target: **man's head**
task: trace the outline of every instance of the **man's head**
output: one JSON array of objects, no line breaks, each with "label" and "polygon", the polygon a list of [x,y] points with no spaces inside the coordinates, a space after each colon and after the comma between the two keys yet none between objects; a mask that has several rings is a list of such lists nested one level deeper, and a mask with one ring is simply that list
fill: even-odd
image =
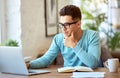
[{"label": "man's head", "polygon": [[73,20],[77,20],[77,19],[81,20],[82,15],[81,14],[80,8],[74,5],[68,5],[64,7],[60,10],[59,14],[60,16],[64,16],[68,15],[72,17]]},{"label": "man's head", "polygon": [[80,29],[81,23],[81,16],[82,18],[80,8],[75,6],[76,5],[68,5],[64,7],[60,10],[59,15],[60,15],[60,19],[59,26],[61,27],[63,32],[65,36],[70,36],[73,31],[75,34],[76,34],[79,29]]}]

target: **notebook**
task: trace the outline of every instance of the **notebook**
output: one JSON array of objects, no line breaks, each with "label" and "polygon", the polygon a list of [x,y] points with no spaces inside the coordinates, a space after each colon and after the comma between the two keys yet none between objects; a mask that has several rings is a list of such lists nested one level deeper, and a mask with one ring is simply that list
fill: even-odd
[{"label": "notebook", "polygon": [[105,72],[73,72],[73,75],[70,77],[75,78],[104,78],[105,76]]},{"label": "notebook", "polygon": [[22,48],[18,47],[12,47],[0,46],[0,72],[5,73],[17,74],[24,75],[29,75],[38,74],[51,72],[49,70],[37,69],[27,69],[24,59],[22,55]]}]

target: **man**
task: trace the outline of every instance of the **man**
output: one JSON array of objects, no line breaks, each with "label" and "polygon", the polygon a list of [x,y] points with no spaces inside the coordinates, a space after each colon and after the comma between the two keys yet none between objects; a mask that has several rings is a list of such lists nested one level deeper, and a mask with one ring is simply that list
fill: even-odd
[{"label": "man", "polygon": [[41,57],[37,59],[30,62],[28,66],[28,67],[33,68],[41,68],[46,67],[50,64],[51,64],[58,54],[60,51],[62,55],[64,60],[64,66],[85,66],[89,67],[94,68],[98,66],[98,61],[99,63],[101,53],[100,51],[99,36],[97,32],[90,30],[82,30],[81,27],[81,12],[79,8],[73,5],[67,5],[61,9],[59,13],[60,17],[59,27],[61,28],[63,33],[58,34],[55,36],[51,45],[47,52]]}]

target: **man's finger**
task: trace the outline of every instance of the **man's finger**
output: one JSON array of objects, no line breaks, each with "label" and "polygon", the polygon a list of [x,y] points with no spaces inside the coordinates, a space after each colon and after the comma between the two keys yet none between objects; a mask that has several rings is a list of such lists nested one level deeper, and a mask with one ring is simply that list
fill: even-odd
[{"label": "man's finger", "polygon": [[70,32],[72,33],[68,36],[71,37],[73,38],[74,36],[74,32]]},{"label": "man's finger", "polygon": [[64,39],[68,38],[68,36],[64,35]]}]

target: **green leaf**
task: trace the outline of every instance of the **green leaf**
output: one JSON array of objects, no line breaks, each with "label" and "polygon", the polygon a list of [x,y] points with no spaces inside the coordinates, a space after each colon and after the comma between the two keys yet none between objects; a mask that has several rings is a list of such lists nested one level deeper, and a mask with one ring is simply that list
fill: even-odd
[{"label": "green leaf", "polygon": [[18,46],[18,42],[14,40],[10,39],[7,40],[3,43],[0,45],[5,46]]}]

